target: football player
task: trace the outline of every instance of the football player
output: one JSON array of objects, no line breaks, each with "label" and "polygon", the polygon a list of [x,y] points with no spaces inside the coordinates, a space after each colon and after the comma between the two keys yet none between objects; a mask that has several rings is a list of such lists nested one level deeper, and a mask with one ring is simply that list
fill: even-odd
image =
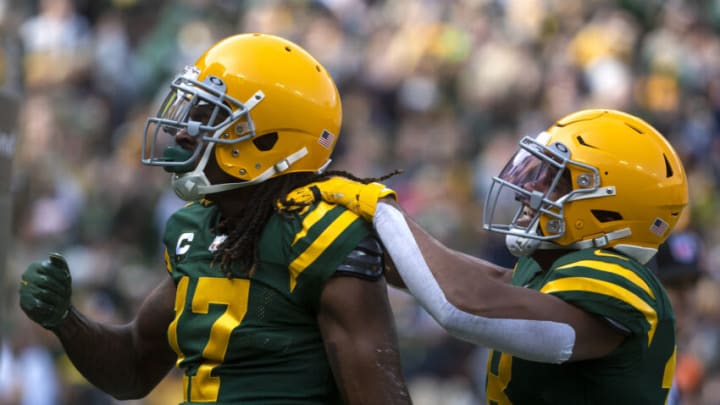
[{"label": "football player", "polygon": [[104,325],[87,318],[71,305],[71,276],[63,256],[51,253],[49,260],[32,263],[23,274],[20,287],[20,306],[30,318],[55,333],[78,370],[93,384],[119,399],[139,398],[147,395],[175,364],[184,371],[183,403],[246,404],[408,404],[410,399],[401,373],[397,341],[383,274],[383,250],[370,225],[346,208],[320,201],[309,205],[295,205],[284,197],[292,189],[322,177],[338,139],[342,115],[341,102],[335,83],[322,65],[298,45],[273,35],[241,34],[219,41],[174,79],[157,115],[149,118],[145,127],[142,162],[171,171],[173,189],[189,203],[169,218],[164,235],[166,280],[147,297],[134,320],[126,325]]},{"label": "football player", "polygon": [[664,404],[672,383],[676,358],[675,319],[666,291],[646,264],[673,229],[688,200],[687,180],[680,158],[661,134],[640,118],[618,111],[594,109],[579,111],[562,118],[539,136],[522,138],[517,151],[492,183],[483,212],[484,229],[505,235],[508,249],[519,258],[513,270],[452,250],[435,239],[408,217],[393,198],[383,198],[393,193],[379,183],[365,184],[338,177],[296,191],[294,197],[311,199],[315,194],[330,202],[343,204],[372,221],[404,284],[442,326],[457,337],[492,348],[487,365],[486,395],[490,404]]}]

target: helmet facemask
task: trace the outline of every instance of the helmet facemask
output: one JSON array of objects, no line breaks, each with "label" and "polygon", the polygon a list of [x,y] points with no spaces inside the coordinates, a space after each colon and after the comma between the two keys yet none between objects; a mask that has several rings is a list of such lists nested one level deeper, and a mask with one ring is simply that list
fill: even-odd
[{"label": "helmet facemask", "polygon": [[[551,242],[562,237],[566,231],[565,204],[576,199],[595,197],[599,187],[600,179],[596,168],[571,160],[570,151],[566,146],[558,142],[546,145],[550,137],[549,133],[543,132],[535,139],[528,137],[522,138],[519,144],[520,148],[505,166],[499,175],[493,178],[491,187],[486,200],[483,216],[484,228],[493,232],[505,234],[507,247],[515,256],[526,256],[532,254],[537,248],[560,248]],[[571,175],[575,177],[578,188],[573,190]]]},{"label": "helmet facemask", "polygon": [[[207,194],[243,187],[258,182],[239,182],[211,185],[204,172],[215,144],[234,144],[247,141],[256,136],[254,124],[250,112],[265,96],[259,90],[247,101],[243,103],[228,95],[225,83],[217,76],[209,76],[202,81],[198,81],[199,70],[194,67],[186,67],[185,71],[174,79],[169,92],[155,117],[148,117],[145,128],[142,155],[143,164],[164,167],[166,171],[174,173],[172,181],[175,190],[179,197],[185,200],[195,200]],[[175,137],[182,130],[197,140],[197,147],[192,151],[184,149],[175,142]]]}]

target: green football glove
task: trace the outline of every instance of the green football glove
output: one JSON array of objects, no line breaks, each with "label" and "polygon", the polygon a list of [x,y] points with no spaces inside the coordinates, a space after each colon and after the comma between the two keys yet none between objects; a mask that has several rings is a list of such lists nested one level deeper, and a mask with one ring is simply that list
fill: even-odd
[{"label": "green football glove", "polygon": [[366,184],[343,177],[333,177],[323,181],[311,183],[291,191],[286,198],[296,204],[291,207],[306,205],[321,199],[329,203],[342,205],[366,220],[372,221],[378,201],[382,198],[391,197],[397,200],[397,195],[395,191],[380,183],[374,182]]},{"label": "green football glove", "polygon": [[58,326],[67,316],[70,306],[70,298],[72,293],[71,276],[66,262],[63,256],[57,253],[51,253],[48,260],[40,262],[34,262],[29,265],[23,274],[20,283],[20,306],[29,318],[47,329],[52,329]]}]

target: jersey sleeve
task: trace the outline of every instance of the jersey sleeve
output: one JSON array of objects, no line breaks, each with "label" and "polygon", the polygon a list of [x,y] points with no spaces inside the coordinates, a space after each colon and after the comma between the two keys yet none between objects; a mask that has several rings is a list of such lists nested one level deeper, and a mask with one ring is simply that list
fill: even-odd
[{"label": "jersey sleeve", "polygon": [[597,250],[590,254],[574,256],[553,268],[546,282],[540,290],[541,292],[554,295],[586,311],[607,319],[610,323],[631,334],[647,335],[648,343],[652,341],[659,322],[666,315],[657,313],[660,306],[656,300],[665,298],[656,292],[657,284],[646,269],[631,260],[619,255]]}]

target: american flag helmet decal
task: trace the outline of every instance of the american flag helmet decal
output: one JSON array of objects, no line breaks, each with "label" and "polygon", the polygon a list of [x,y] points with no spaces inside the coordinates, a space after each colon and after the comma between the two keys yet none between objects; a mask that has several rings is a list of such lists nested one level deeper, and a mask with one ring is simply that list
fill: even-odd
[{"label": "american flag helmet decal", "polygon": [[662,236],[669,227],[669,224],[660,218],[656,218],[650,228],[650,231],[654,234],[658,236]]},{"label": "american flag helmet decal", "polygon": [[318,143],[324,147],[324,148],[329,149],[332,147],[335,137],[333,134],[326,130],[323,130],[323,131],[318,140]]}]

